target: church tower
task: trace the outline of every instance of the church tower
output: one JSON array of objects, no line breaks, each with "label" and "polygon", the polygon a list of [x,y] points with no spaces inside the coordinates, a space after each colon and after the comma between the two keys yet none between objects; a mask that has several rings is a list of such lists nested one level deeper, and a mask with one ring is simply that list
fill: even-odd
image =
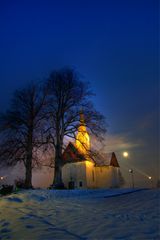
[{"label": "church tower", "polygon": [[76,138],[76,142],[75,144],[80,153],[85,154],[83,155],[87,154],[88,150],[90,150],[90,138],[88,133],[87,130],[84,117],[84,115],[81,111],[80,116],[80,124],[78,128],[78,132]]}]

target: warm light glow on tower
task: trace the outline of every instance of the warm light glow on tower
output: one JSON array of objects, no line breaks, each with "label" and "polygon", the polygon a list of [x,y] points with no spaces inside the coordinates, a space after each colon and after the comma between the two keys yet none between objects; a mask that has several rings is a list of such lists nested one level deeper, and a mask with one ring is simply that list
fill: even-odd
[{"label": "warm light glow on tower", "polygon": [[85,123],[84,117],[83,113],[80,113],[80,125],[78,129],[78,132],[76,138],[76,146],[80,153],[81,152],[83,154],[87,154],[87,151],[90,150],[90,138],[88,133],[87,130]]}]

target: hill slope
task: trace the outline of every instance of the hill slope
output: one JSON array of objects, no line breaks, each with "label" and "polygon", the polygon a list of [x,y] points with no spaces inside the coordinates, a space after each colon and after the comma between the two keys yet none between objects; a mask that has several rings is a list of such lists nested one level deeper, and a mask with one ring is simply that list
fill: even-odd
[{"label": "hill slope", "polygon": [[31,239],[44,239],[63,239],[67,240],[76,239],[127,239],[159,239],[158,234],[158,200],[160,196],[160,191],[156,190],[143,190],[127,194],[123,194],[132,190],[126,189],[120,190],[116,190],[72,191],[35,190],[25,191],[1,198],[0,199],[0,239],[26,240]]}]

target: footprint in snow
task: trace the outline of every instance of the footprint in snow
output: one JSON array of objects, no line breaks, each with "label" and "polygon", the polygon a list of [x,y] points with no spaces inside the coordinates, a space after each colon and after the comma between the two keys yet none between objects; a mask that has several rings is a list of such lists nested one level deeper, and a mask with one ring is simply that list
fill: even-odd
[{"label": "footprint in snow", "polygon": [[3,233],[8,233],[12,231],[8,228],[2,228],[0,232]]},{"label": "footprint in snow", "polygon": [[6,220],[5,219],[1,219],[0,222],[1,223],[6,222]]},{"label": "footprint in snow", "polygon": [[7,226],[11,224],[8,222],[4,222],[2,225],[2,227],[6,227]]},{"label": "footprint in snow", "polygon": [[14,202],[21,203],[24,202],[19,198],[14,197],[10,197],[6,199],[10,202]]},{"label": "footprint in snow", "polygon": [[33,229],[35,227],[32,225],[26,225],[25,227],[29,229]]}]

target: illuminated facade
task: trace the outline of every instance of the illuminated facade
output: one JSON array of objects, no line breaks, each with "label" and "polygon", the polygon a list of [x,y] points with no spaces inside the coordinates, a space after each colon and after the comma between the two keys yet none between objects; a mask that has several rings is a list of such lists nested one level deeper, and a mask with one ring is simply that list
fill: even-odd
[{"label": "illuminated facade", "polygon": [[105,188],[116,187],[120,186],[120,177],[119,179],[120,174],[119,165],[115,153],[110,154],[109,158],[108,165],[99,165],[94,162],[89,158],[87,153],[90,149],[90,137],[88,132],[86,126],[83,114],[81,112],[80,117],[80,123],[77,134],[75,144],[70,142],[66,148],[63,153],[63,157],[64,165],[62,169],[62,176],[65,187],[72,189],[77,188],[81,189],[94,188]]}]

